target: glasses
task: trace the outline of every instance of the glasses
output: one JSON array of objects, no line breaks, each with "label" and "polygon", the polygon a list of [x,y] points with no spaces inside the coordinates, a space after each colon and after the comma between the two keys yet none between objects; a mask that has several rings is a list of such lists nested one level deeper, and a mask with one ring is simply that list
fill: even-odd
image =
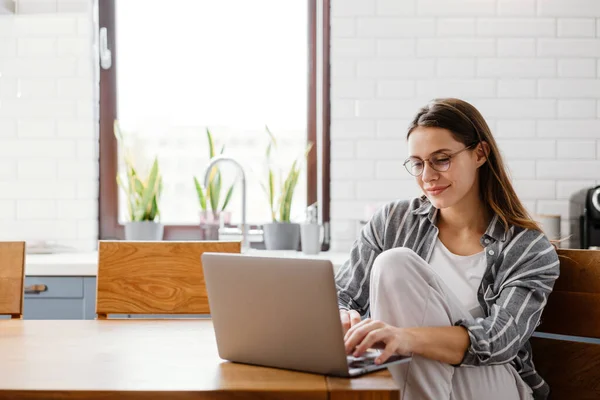
[{"label": "glasses", "polygon": [[417,157],[409,157],[403,164],[409,173],[414,176],[418,176],[422,174],[424,170],[424,163],[428,162],[433,169],[439,172],[445,172],[450,168],[451,162],[451,158],[477,145],[477,142],[456,152],[449,154],[441,153],[437,153],[426,159],[421,159]]}]

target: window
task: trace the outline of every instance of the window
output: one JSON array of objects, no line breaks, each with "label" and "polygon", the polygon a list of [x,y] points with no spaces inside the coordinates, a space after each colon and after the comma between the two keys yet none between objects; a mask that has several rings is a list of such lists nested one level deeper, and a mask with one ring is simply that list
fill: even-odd
[{"label": "window", "polygon": [[[306,205],[319,200],[322,222],[329,222],[329,144],[328,78],[329,2],[313,0],[280,1],[276,0],[235,0],[219,1],[177,0],[166,3],[155,0],[111,0],[99,2],[100,26],[105,27],[113,66],[100,72],[100,238],[122,238],[122,224],[127,217],[115,180],[120,163],[113,131],[113,120],[118,120],[122,130],[134,145],[136,160],[147,166],[156,155],[165,181],[161,205],[161,220],[165,225],[165,239],[193,239],[198,237],[199,207],[193,181],[194,175],[202,182],[209,158],[206,128],[210,129],[218,151],[224,144],[226,154],[240,161],[245,166],[247,183],[247,223],[256,226],[270,220],[267,198],[261,186],[267,175],[264,157],[268,138],[266,124],[279,140],[276,159],[288,168],[292,159],[301,155],[309,141],[315,145],[309,155],[295,194],[292,218],[301,219]],[[233,224],[241,222],[241,186],[238,182],[228,210]],[[220,164],[225,186],[234,183],[238,173],[231,165]],[[323,30],[317,30],[318,10],[321,16]],[[323,104],[321,115],[317,119],[317,104]],[[323,44],[317,46],[318,31]],[[317,95],[317,87],[324,89]]]}]

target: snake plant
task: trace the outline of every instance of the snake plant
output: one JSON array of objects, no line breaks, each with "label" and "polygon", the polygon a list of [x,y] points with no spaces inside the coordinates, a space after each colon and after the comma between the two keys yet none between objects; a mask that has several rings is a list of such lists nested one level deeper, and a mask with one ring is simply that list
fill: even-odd
[{"label": "snake plant", "polygon": [[159,201],[162,190],[162,178],[156,156],[147,177],[142,177],[137,171],[128,148],[125,146],[124,139],[117,120],[114,120],[114,133],[124,158],[126,171],[124,180],[119,173],[116,177],[117,183],[125,193],[127,206],[129,217],[131,222],[142,221],[154,221],[160,214],[159,205]]},{"label": "snake plant", "polygon": [[[272,222],[290,222],[292,202],[294,193],[301,170],[302,161],[306,158],[312,147],[312,143],[309,142],[302,158],[299,158],[293,161],[285,178],[282,182],[282,175],[277,177],[272,166],[271,157],[272,151],[277,149],[277,142],[275,137],[266,125],[266,131],[269,136],[269,142],[266,151],[266,157],[268,168],[268,172],[267,183],[260,183],[268,198]],[[278,187],[276,187],[276,181],[278,181]]]},{"label": "snake plant", "polygon": [[[221,173],[218,166],[214,165],[212,168],[209,175],[208,187],[204,187],[204,182],[201,183],[194,175],[194,182],[199,202],[200,207],[202,211],[207,211],[209,206],[216,219],[218,213],[224,211],[229,203],[234,189],[234,183],[227,190],[222,203],[220,205],[222,186],[222,182]],[[207,127],[206,132],[208,142],[209,156],[211,160],[215,155],[215,149],[213,137],[209,129]],[[223,154],[226,146],[222,146],[219,154]]]}]

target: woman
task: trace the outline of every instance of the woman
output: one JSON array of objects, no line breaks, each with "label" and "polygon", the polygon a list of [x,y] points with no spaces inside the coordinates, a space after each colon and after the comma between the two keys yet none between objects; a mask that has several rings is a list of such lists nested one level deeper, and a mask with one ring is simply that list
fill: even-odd
[{"label": "woman", "polygon": [[[546,399],[549,392],[548,386],[535,370],[528,340],[539,323],[543,308],[559,274],[558,256],[553,246],[531,218],[515,194],[491,131],[480,113],[469,103],[456,99],[437,99],[421,109],[409,126],[407,138],[410,155],[404,164],[424,193],[419,199],[391,201],[375,213],[354,244],[350,258],[336,275],[340,315],[344,327],[346,351],[357,356],[372,347],[383,349],[377,361],[382,363],[392,354],[413,355],[410,363],[389,366],[390,371],[400,387],[403,400],[432,399]],[[361,320],[369,312],[371,317]]]}]

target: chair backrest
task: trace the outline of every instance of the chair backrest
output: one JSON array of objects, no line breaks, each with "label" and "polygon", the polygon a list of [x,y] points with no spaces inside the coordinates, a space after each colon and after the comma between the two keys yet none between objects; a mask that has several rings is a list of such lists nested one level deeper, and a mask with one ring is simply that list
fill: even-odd
[{"label": "chair backrest", "polygon": [[205,252],[241,253],[241,242],[204,241],[194,242],[179,242],[163,241],[151,242],[117,241],[99,241],[96,312],[99,319],[107,318],[107,314],[210,314],[201,261],[201,255]]},{"label": "chair backrest", "polygon": [[0,242],[0,315],[11,315],[12,318],[21,318],[23,310],[24,282],[25,272],[25,242]]},{"label": "chair backrest", "polygon": [[568,340],[534,337],[531,341],[533,348],[533,360],[537,370],[550,386],[552,399],[592,399],[600,398],[600,251],[586,250],[558,249],[560,263],[560,276],[557,280],[543,312],[537,332],[583,337],[587,339]]}]

